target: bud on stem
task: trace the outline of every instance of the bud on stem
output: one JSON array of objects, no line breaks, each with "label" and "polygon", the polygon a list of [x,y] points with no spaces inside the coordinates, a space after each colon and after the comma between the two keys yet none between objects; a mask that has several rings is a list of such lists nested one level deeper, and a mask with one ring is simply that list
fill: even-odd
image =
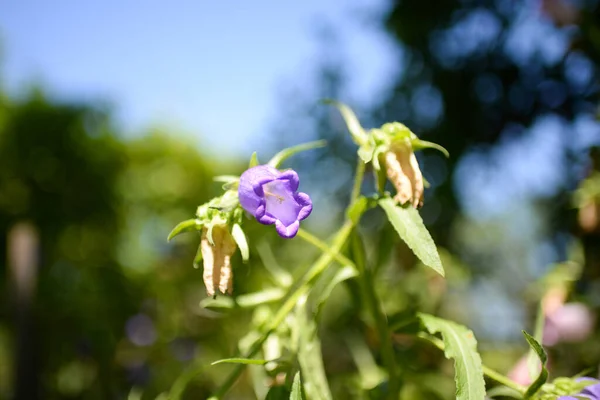
[{"label": "bud on stem", "polygon": [[210,243],[207,236],[208,228],[204,227],[202,231],[201,244],[201,250],[204,262],[204,268],[203,277],[208,296],[215,296],[215,291],[217,287],[221,293],[232,294],[232,280],[231,257],[236,249],[236,245],[227,225],[215,225],[212,229],[212,237],[214,245]]},{"label": "bud on stem", "polygon": [[397,193],[393,199],[402,205],[409,202],[416,208],[422,206],[424,189],[423,177],[421,172],[415,155],[409,143],[396,143],[385,154],[386,174],[396,189]]}]

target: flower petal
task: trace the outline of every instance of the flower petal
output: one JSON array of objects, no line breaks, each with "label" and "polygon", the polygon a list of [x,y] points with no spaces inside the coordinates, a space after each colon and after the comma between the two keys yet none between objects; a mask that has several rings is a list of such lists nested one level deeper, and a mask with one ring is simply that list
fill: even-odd
[{"label": "flower petal", "polygon": [[280,221],[278,219],[275,224],[277,232],[281,237],[286,238],[291,238],[295,237],[299,229],[300,224],[299,221],[296,221],[291,224],[292,225],[286,226]]}]

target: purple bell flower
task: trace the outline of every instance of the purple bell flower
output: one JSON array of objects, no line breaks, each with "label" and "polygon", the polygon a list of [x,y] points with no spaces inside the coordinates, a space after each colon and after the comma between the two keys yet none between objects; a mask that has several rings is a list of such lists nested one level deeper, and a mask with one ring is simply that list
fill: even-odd
[{"label": "purple bell flower", "polygon": [[299,177],[294,170],[280,171],[268,165],[259,165],[246,170],[240,177],[238,191],[239,201],[242,207],[251,214],[261,223],[267,225],[275,224],[277,232],[282,238],[292,238],[297,234],[300,221],[308,217],[312,210],[312,201],[308,195],[297,191],[299,184]]}]

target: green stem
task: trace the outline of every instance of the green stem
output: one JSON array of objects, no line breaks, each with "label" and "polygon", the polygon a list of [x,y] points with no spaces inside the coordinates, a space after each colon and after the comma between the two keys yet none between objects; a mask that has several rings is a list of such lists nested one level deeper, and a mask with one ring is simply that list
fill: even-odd
[{"label": "green stem", "polygon": [[302,229],[298,230],[298,236],[310,244],[316,247],[325,253],[330,253],[334,258],[338,262],[343,265],[348,265],[354,267],[356,267],[353,261],[352,261],[343,255],[338,253],[333,253],[328,244],[322,241],[322,240],[308,232]]},{"label": "green stem", "polygon": [[[484,375],[493,380],[522,394],[525,394],[526,388],[500,373],[482,364],[482,368]],[[444,352],[445,347],[443,341],[436,337],[425,333],[421,332],[417,334],[417,338],[418,337],[425,340],[429,342]]]}]

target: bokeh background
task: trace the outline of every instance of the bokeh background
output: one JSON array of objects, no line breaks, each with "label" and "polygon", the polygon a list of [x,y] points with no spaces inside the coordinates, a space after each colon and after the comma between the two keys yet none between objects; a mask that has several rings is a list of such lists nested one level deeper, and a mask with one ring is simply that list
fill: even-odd
[{"label": "bokeh background", "polygon": [[[600,59],[600,3],[595,0],[476,0],[330,1],[296,2],[77,2],[1,2],[0,9],[0,252],[2,306],[0,310],[0,398],[35,399],[125,399],[133,388],[149,400],[168,390],[178,377],[192,366],[231,356],[252,320],[248,310],[219,311],[199,306],[205,295],[200,272],[191,267],[199,238],[193,235],[166,242],[169,230],[222,190],[212,176],[242,173],[253,150],[263,162],[282,147],[320,138],[328,139],[329,147],[299,155],[287,164],[300,172],[302,190],[310,193],[316,206],[305,226],[325,238],[341,221],[357,156],[338,112],[318,102],[331,97],[351,105],[367,128],[391,121],[403,122],[422,138],[441,144],[451,152],[450,160],[432,152],[419,153],[420,166],[430,184],[421,213],[441,251],[450,278],[443,283],[420,267],[377,212],[368,214],[362,226],[377,273],[377,285],[390,319],[417,308],[464,322],[475,331],[485,361],[507,373],[526,350],[520,329],[532,329],[538,301],[558,286],[560,302],[575,303],[575,313],[564,312],[570,332],[548,337],[554,374],[596,373],[600,356],[600,335],[593,320],[600,307],[599,178],[598,70]],[[342,285],[327,306],[321,329],[325,365],[335,397],[358,396],[358,373],[349,348],[356,333],[370,333]],[[248,265],[235,258],[235,293],[246,293],[270,286],[263,263],[277,264],[290,272],[318,253],[296,240],[285,243],[266,228],[247,222],[252,259]],[[453,399],[452,372],[436,352],[405,345],[401,336],[397,347],[407,371],[421,377],[422,388],[404,390],[405,399]],[[214,366],[192,377],[183,398],[207,398],[231,367]],[[259,398],[245,375],[231,393],[231,399]]]}]

